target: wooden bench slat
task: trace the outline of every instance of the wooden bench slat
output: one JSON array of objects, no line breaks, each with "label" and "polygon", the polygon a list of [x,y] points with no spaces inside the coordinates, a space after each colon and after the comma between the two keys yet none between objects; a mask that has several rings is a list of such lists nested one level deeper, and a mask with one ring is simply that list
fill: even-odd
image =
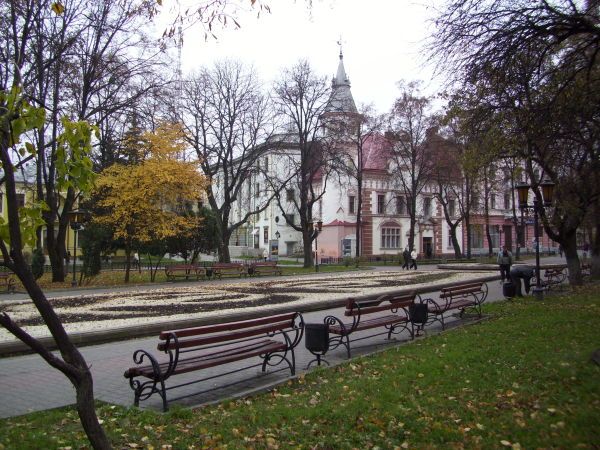
[{"label": "wooden bench slat", "polygon": [[[361,320],[358,325],[354,328],[353,332],[387,325],[391,325],[408,321],[408,317],[404,316],[392,315],[388,315],[371,319]],[[345,334],[340,325],[332,325],[329,327],[329,331],[335,334]],[[347,331],[353,325],[348,323],[349,327],[345,330]]]},{"label": "wooden bench slat", "polygon": [[[173,374],[178,374],[211,367],[252,357],[264,353],[285,350],[285,346],[282,342],[269,340],[256,342],[244,347],[236,347],[217,352],[202,354],[181,361],[173,372]],[[143,376],[147,378],[153,378],[154,372],[152,364],[129,369],[125,373],[125,377],[136,376]],[[169,363],[165,362],[158,365],[163,373],[168,369]]]},{"label": "wooden bench slat", "polygon": [[236,330],[250,327],[251,326],[257,326],[279,322],[289,321],[288,326],[295,318],[297,314],[295,313],[286,313],[288,314],[283,314],[260,318],[242,321],[231,322],[220,324],[174,330],[169,330],[161,332],[159,336],[159,340],[166,340],[169,335],[176,334],[179,338],[193,336]]},{"label": "wooden bench slat", "polygon": [[289,327],[290,323],[286,321],[268,325],[264,325],[260,327],[246,328],[241,331],[237,331],[225,334],[213,335],[209,335],[206,337],[182,339],[177,342],[173,341],[169,342],[163,342],[158,345],[158,350],[164,351],[166,350],[183,349],[205,345],[243,339],[263,334],[276,332]]}]

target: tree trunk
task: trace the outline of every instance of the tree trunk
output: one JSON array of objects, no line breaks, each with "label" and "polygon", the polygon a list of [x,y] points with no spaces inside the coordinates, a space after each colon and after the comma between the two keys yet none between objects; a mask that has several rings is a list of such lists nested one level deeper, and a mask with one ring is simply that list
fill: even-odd
[{"label": "tree trunk", "polygon": [[460,245],[456,236],[456,232],[457,224],[449,229],[452,244],[454,249],[455,257],[458,259],[462,259],[462,251],[460,247]]},{"label": "tree trunk", "polygon": [[595,236],[591,235],[591,276],[594,280],[600,278],[600,223],[597,223],[595,229]]},{"label": "tree trunk", "polygon": [[469,212],[465,217],[465,224],[467,239],[466,237],[466,242],[467,252],[466,250],[467,259],[470,259],[472,255],[471,242],[471,228]]},{"label": "tree trunk", "polygon": [[76,406],[80,420],[88,438],[94,449],[111,449],[112,447],[110,442],[99,422],[96,414],[95,407],[93,389],[93,380],[91,374],[87,368],[82,371],[81,378],[74,383],[76,390]]},{"label": "tree trunk", "polygon": [[581,270],[579,258],[577,252],[576,236],[575,232],[569,234],[561,244],[562,244],[565,254],[569,276],[569,283],[572,285],[581,285],[582,281]]},{"label": "tree trunk", "polygon": [[[21,252],[18,248],[13,254],[15,272],[38,310],[53,338],[62,357],[58,362],[52,365],[68,377],[76,391],[76,405],[81,423],[88,438],[94,449],[112,449],[111,445],[103,429],[98,421],[95,409],[93,390],[93,379],[88,365],[83,356],[71,341],[57,315],[43,292],[37,284],[28,266],[25,262]],[[17,336],[39,354],[48,358],[49,353],[39,341],[29,336],[21,330],[21,334]]]},{"label": "tree trunk", "polygon": [[55,248],[48,246],[47,249],[52,271],[52,282],[65,282],[66,272],[64,258],[62,255],[58,255]]},{"label": "tree trunk", "polygon": [[[488,256],[491,257],[493,256],[493,243],[491,238],[490,229],[489,223],[485,223],[485,227],[486,237],[488,245]],[[487,218],[486,217],[486,222],[487,222]]]},{"label": "tree trunk", "polygon": [[125,275],[124,283],[128,283],[130,279],[131,257],[130,259],[131,253],[131,246],[127,243],[125,250],[126,254]]},{"label": "tree trunk", "polygon": [[361,254],[361,242],[360,235],[361,231],[362,207],[362,177],[359,177],[358,181],[358,185],[356,213],[356,228],[355,232],[356,238],[355,261],[355,265],[358,269],[359,265],[359,258]]},{"label": "tree trunk", "polygon": [[218,248],[219,252],[219,262],[226,263],[227,263],[231,262],[231,259],[229,250],[228,241],[227,242],[221,241]]},{"label": "tree trunk", "polygon": [[314,260],[313,256],[312,247],[311,233],[307,230],[303,230],[302,235],[303,233],[303,245],[304,259],[304,263],[303,267],[308,268],[314,266]]}]

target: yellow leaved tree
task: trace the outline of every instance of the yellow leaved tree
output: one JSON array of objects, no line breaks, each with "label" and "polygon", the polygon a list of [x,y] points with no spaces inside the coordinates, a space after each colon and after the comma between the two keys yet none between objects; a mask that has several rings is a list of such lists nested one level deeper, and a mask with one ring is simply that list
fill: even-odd
[{"label": "yellow leaved tree", "polygon": [[183,129],[179,123],[162,123],[156,130],[145,132],[133,142],[125,144],[137,147],[130,149],[130,154],[137,154],[136,163],[131,165],[122,165],[116,164],[104,170],[97,179],[95,196],[98,200],[97,204],[102,212],[93,220],[111,228],[115,239],[122,239],[125,245],[126,261],[125,282],[129,281],[131,254],[134,246],[168,238],[188,232],[198,225],[197,219],[180,214],[186,205],[193,204],[200,198],[208,183],[207,179],[200,173],[198,161],[185,161],[180,158],[186,147]]}]

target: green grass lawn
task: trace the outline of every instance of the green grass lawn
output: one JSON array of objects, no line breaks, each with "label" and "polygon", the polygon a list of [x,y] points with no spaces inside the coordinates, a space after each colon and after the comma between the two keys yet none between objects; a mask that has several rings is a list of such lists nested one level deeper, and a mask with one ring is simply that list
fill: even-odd
[{"label": "green grass lawn", "polygon": [[[165,414],[101,404],[97,411],[116,448],[156,448],[225,448],[235,449],[254,448],[485,448],[597,448],[600,441],[600,367],[590,361],[590,354],[599,347],[600,303],[597,284],[574,294],[548,296],[543,302],[530,299],[486,305],[485,312],[491,319],[436,335],[332,368],[316,370],[263,395],[195,410],[176,408]],[[87,444],[74,409],[66,408],[0,421],[0,448],[79,448]]]}]

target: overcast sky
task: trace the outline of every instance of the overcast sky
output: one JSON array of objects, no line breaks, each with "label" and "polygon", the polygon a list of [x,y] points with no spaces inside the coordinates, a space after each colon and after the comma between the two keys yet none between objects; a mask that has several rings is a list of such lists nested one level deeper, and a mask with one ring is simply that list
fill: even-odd
[{"label": "overcast sky", "polygon": [[[306,58],[318,74],[332,77],[337,70],[339,49],[337,42],[342,38],[345,68],[350,79],[353,95],[357,104],[373,103],[379,112],[387,112],[398,93],[396,82],[400,80],[422,80],[427,94],[436,93],[441,80],[431,80],[432,68],[426,65],[423,42],[430,30],[427,21],[433,15],[432,0],[313,0],[313,6],[310,10],[304,0],[275,0],[267,2],[271,8],[271,14],[263,14],[257,19],[255,10],[239,14],[241,29],[217,30],[218,40],[210,39],[205,43],[201,27],[197,26],[185,31],[182,53],[182,67],[184,73],[222,58],[235,58],[254,65],[264,81],[268,83],[277,78],[283,68],[291,66],[301,58]],[[244,0],[242,4],[246,6],[251,2]]]}]

